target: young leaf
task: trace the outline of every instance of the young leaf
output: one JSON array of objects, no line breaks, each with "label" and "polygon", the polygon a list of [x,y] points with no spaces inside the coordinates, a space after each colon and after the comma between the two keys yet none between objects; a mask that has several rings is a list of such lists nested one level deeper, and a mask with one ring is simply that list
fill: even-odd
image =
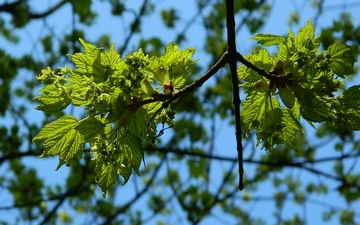
[{"label": "young leaf", "polygon": [[38,91],[43,93],[41,96],[37,96],[33,99],[39,100],[41,102],[39,106],[36,107],[37,110],[40,110],[49,112],[53,112],[60,111],[64,109],[71,103],[71,99],[63,86],[59,87],[55,84],[51,84],[46,86],[42,89]]},{"label": "young leaf", "polygon": [[343,96],[343,101],[346,108],[350,108],[360,110],[360,100],[359,102],[360,96],[360,85],[355,85],[344,91]]},{"label": "young leaf", "polygon": [[304,27],[300,28],[299,32],[298,33],[295,37],[294,39],[294,43],[296,48],[300,49],[305,46],[303,45],[306,40],[313,39],[315,34],[315,29],[312,24],[312,20],[310,19]]},{"label": "young leaf", "polygon": [[91,104],[92,102],[91,96],[88,94],[90,91],[89,86],[85,86],[78,82],[72,82],[71,88],[72,87],[71,97],[71,101],[73,105],[78,106],[87,106]]},{"label": "young leaf", "polygon": [[74,63],[78,72],[88,77],[93,77],[95,83],[99,83],[104,81],[106,79],[105,74],[106,70],[105,69],[102,65],[100,59],[100,51],[96,59],[93,59],[89,56],[82,53],[75,53],[75,54],[71,56],[71,59]]},{"label": "young leaf", "polygon": [[76,53],[73,55],[71,55],[71,59],[75,65],[77,69],[78,72],[88,77],[93,77],[95,83],[99,83],[104,81],[108,78],[104,75],[106,74],[106,70],[102,64],[101,63],[101,51],[94,46],[85,42],[84,40],[80,39],[80,41],[84,48],[85,54],[81,53]]},{"label": "young leaf", "polygon": [[360,96],[360,85],[355,85],[344,91],[343,95],[339,96],[338,99],[344,106],[345,108],[343,113],[337,118],[341,120],[341,122],[337,122],[336,126],[337,125],[341,126],[345,126],[344,129],[349,130],[347,129],[356,130],[360,130],[360,100],[359,102]]},{"label": "young leaf", "polygon": [[106,196],[106,192],[111,186],[115,184],[118,179],[118,173],[117,175],[118,167],[116,164],[109,161],[105,161],[101,159],[97,159],[96,161],[95,172],[95,182],[99,185],[102,190],[102,195],[104,199]]},{"label": "young leaf", "polygon": [[39,134],[34,137],[33,142],[38,143],[44,140],[44,152],[40,157],[47,155],[60,155],[59,160],[60,161],[56,169],[57,170],[64,164],[68,162],[72,159],[76,157],[80,158],[83,150],[85,146],[85,142],[83,136],[78,132],[74,129],[79,123],[77,119],[71,115],[66,115],[46,125],[40,130]]},{"label": "young leaf", "polygon": [[252,38],[249,39],[252,40],[256,40],[258,44],[265,45],[263,46],[268,46],[277,45],[285,41],[285,38],[281,36],[277,35],[267,34],[257,34]]},{"label": "young leaf", "polygon": [[279,48],[277,56],[279,60],[284,61],[288,59],[289,57],[290,59],[290,56],[288,46],[282,43],[279,43],[278,48]]},{"label": "young leaf", "polygon": [[81,134],[84,136],[84,140],[87,142],[89,142],[93,141],[94,137],[95,137],[104,133],[105,126],[106,125],[102,123],[101,119],[97,116],[98,117],[89,117],[85,119],[83,119],[75,129]]},{"label": "young leaf", "polygon": [[149,114],[147,110],[142,107],[136,111],[136,112],[130,123],[130,129],[131,133],[146,139],[147,138],[151,138],[155,137],[156,131],[156,125],[154,121],[151,121],[152,117],[152,114]]},{"label": "young leaf", "polygon": [[284,142],[283,144],[288,147],[296,150],[298,141],[296,136],[297,132],[301,132],[301,133],[305,134],[305,132],[302,126],[299,121],[299,119],[294,116],[293,111],[294,110],[286,109],[282,108],[282,125],[284,125],[284,127],[281,132]]},{"label": "young leaf", "polygon": [[328,52],[331,58],[330,59],[331,62],[330,67],[339,77],[346,78],[343,76],[353,74],[354,72],[353,66],[356,61],[355,57],[352,55],[350,47],[346,45],[334,43],[328,47]]},{"label": "young leaf", "polygon": [[331,105],[309,91],[307,91],[306,90],[304,99],[301,103],[300,111],[303,118],[309,121],[314,122],[322,122],[328,120],[326,119],[330,117],[334,114],[333,113],[331,109]]},{"label": "young leaf", "polygon": [[[263,69],[268,72],[270,72],[274,67],[276,63],[276,59],[273,57],[271,57],[267,50],[263,49],[260,50],[254,53],[249,56],[245,57],[248,60],[258,67]],[[243,65],[239,67],[237,71],[239,79],[244,80],[248,82],[255,82],[260,80],[264,78],[256,72],[250,69],[249,69],[244,65]]]},{"label": "young leaf", "polygon": [[117,161],[118,168],[118,172],[124,179],[124,184],[126,184],[132,172],[132,170],[134,170],[136,174],[140,176],[139,169],[141,162],[143,159],[143,153],[141,145],[141,141],[140,138],[132,134],[124,134],[119,138],[118,143],[120,153],[118,158]]},{"label": "young leaf", "polygon": [[243,102],[242,110],[243,109],[241,117],[244,124],[247,130],[251,130],[257,127],[255,125],[259,125],[264,113],[265,113],[265,106],[266,94],[257,92],[258,93],[250,94],[246,97],[244,104]]},{"label": "young leaf", "polygon": [[185,77],[189,72],[190,67],[195,64],[198,60],[193,60],[191,59],[193,56],[195,52],[195,48],[188,48],[183,50],[179,50],[177,45],[172,42],[166,46],[164,54],[160,57],[160,61],[161,61],[165,70],[169,71],[170,81],[171,79],[175,88],[180,88],[184,83],[186,78]]},{"label": "young leaf", "polygon": [[102,61],[104,65],[112,67],[121,61],[120,56],[116,51],[114,47],[115,45],[115,43],[110,46],[110,50],[106,51],[101,54],[102,60],[100,61]]},{"label": "young leaf", "polygon": [[120,116],[123,112],[125,108],[125,103],[123,94],[120,88],[114,88],[113,92],[111,95],[110,99],[111,107],[111,111],[114,115],[117,118],[121,117]]},{"label": "young leaf", "polygon": [[99,54],[101,50],[101,48],[98,48],[91,44],[86,42],[81,38],[79,38],[79,40],[84,49],[85,54],[90,58],[94,60],[99,57]]}]

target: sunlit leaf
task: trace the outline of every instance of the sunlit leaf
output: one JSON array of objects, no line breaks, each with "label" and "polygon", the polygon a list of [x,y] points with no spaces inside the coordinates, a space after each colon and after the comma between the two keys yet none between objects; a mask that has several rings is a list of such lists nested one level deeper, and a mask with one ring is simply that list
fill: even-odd
[{"label": "sunlit leaf", "polygon": [[354,73],[354,71],[353,66],[356,61],[354,57],[351,52],[351,48],[349,46],[341,44],[333,43],[335,44],[330,45],[328,49],[328,52],[330,56],[331,64],[330,66],[333,71],[339,76],[343,78],[344,78],[344,75],[349,75]]},{"label": "sunlit leaf", "polygon": [[252,38],[249,39],[254,40],[258,41],[256,42],[265,46],[268,46],[277,45],[285,41],[285,38],[281,36],[277,35],[267,34],[257,34]]},{"label": "sunlit leaf", "polygon": [[45,111],[52,112],[60,111],[64,109],[71,103],[71,99],[69,95],[66,93],[66,89],[58,87],[57,85],[53,84],[44,87],[44,88],[38,91],[44,93],[40,96],[36,96],[34,99],[38,100],[41,102],[39,106],[36,107],[36,109]]},{"label": "sunlit leaf", "polygon": [[304,27],[300,28],[300,29],[297,35],[295,36],[294,41],[295,46],[300,49],[302,48],[305,41],[313,39],[315,34],[315,29],[312,24],[312,20],[310,19]]},{"label": "sunlit leaf", "polygon": [[44,151],[41,157],[48,155],[60,155],[59,159],[60,161],[58,167],[55,169],[58,169],[64,164],[68,162],[72,159],[81,157],[81,154],[84,149],[85,145],[84,139],[82,135],[74,129],[79,123],[77,119],[71,115],[66,115],[46,125],[42,128],[37,136],[33,140],[34,143],[36,143],[44,141]]},{"label": "sunlit leaf", "polygon": [[106,161],[101,160],[97,160],[95,169],[95,173],[96,175],[95,180],[100,187],[102,191],[102,195],[104,199],[106,196],[106,192],[111,186],[115,184],[118,179],[117,169],[117,165],[113,163]]},{"label": "sunlit leaf", "polygon": [[89,142],[93,141],[93,138],[104,133],[104,131],[105,125],[104,125],[99,117],[90,117],[83,119],[75,129],[81,134],[84,136],[85,141]]}]

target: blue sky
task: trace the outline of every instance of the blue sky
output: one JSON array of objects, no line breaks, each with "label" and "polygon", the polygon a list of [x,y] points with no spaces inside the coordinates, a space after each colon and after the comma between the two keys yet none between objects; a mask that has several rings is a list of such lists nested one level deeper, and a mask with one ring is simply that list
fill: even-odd
[{"label": "blue sky", "polygon": [[[316,10],[309,8],[309,1],[279,1],[271,0],[273,8],[270,18],[262,29],[261,33],[287,34],[289,13],[297,10],[301,13],[299,26],[291,27],[296,34],[299,27],[304,25],[308,20],[316,15]],[[101,13],[94,25],[90,27],[80,26],[86,29],[89,42],[94,41],[104,33],[110,33],[112,42],[122,44],[128,32],[124,27],[133,20],[133,15],[127,11],[122,17],[112,18],[110,13]],[[15,55],[20,55],[25,52],[30,53],[36,57],[42,58],[41,52],[41,44],[35,42],[39,37],[48,32],[43,21],[39,20],[32,23],[23,30],[15,31],[22,39],[19,44],[8,46],[9,52]],[[128,51],[135,51],[140,36],[144,38],[155,36],[160,36],[165,44],[174,40],[176,32],[165,29],[165,25],[159,24],[158,13],[145,18],[142,25],[143,31],[141,35],[134,38],[129,46]],[[44,178],[46,184],[62,183],[68,173],[68,167],[55,171],[58,162],[56,158],[35,159],[23,161],[38,169],[39,176]],[[234,131],[234,127],[230,126],[225,122],[217,120],[218,135],[216,139],[214,155],[232,156],[236,155],[236,145]],[[156,1],[157,10],[172,7],[180,9],[181,20],[176,24],[180,30],[185,26],[187,19],[192,17],[195,12],[194,2],[190,0],[179,1],[160,0]],[[199,63],[206,65],[209,59],[201,49],[203,45],[205,35],[201,25],[201,21],[197,21],[187,32],[189,40],[183,47],[194,46],[199,48],[194,57],[200,59]],[[60,34],[71,29],[72,19],[70,15],[71,10],[69,6],[65,6],[47,20],[47,26]],[[304,213],[302,207],[298,207],[291,202],[283,213],[293,215],[294,210],[301,216],[306,214],[307,220],[314,224],[320,224],[322,220],[321,213],[324,208],[316,204],[308,203]],[[253,215],[268,218],[270,223],[274,223],[273,212],[274,204],[270,201],[250,204],[246,205]],[[237,37],[237,43],[238,49],[242,54],[247,55],[256,42],[247,39],[253,36],[248,31],[243,29]],[[342,9],[338,7],[330,7],[319,20],[318,27],[326,27],[332,23],[333,18],[337,18]],[[122,192],[129,193],[133,190],[133,181],[130,180],[126,186],[119,188],[118,192],[123,198],[117,199],[118,203],[131,197],[130,193],[123,196]],[[57,1],[34,0],[30,2],[40,12]],[[214,221],[218,223],[226,221],[231,224],[233,220],[214,210],[215,219],[205,220],[204,224]],[[325,200],[333,203],[334,206],[345,206],[344,202],[335,194],[329,194]],[[265,185],[260,186],[255,195],[272,197],[267,192],[273,185],[269,182]],[[351,4],[359,1],[343,1],[349,3],[347,10],[352,12],[354,21],[360,21],[359,15],[355,12],[360,8]],[[105,12],[110,12],[108,5],[94,0],[94,10]],[[291,173],[301,179],[315,179],[316,177],[308,178],[308,174],[292,168]],[[21,85],[24,79],[30,75],[25,71],[21,71],[13,85]],[[10,205],[10,196],[3,192],[0,196],[0,208],[3,204]],[[29,110],[28,117],[34,118],[34,122],[40,122],[40,113],[34,110]],[[317,155],[322,156],[328,156],[329,152],[326,146],[318,150]],[[168,219],[176,224],[187,224],[183,222],[176,223],[183,215],[172,216]],[[255,167],[245,163],[245,171],[252,174]],[[8,213],[9,221],[13,221],[18,216],[16,212]],[[220,163],[215,167],[221,170],[230,166],[224,163]],[[137,10],[142,1],[133,1],[133,8]],[[326,1],[328,6],[339,4],[338,1]],[[263,150],[257,149],[257,155],[266,154]],[[213,171],[214,182],[216,182],[217,171]],[[129,178],[141,182],[140,178],[133,176]],[[179,164],[179,169],[185,168],[186,163]],[[309,135],[315,134],[312,129],[307,129]],[[0,173],[6,172],[3,165],[0,169]],[[360,208],[360,202],[351,206]],[[96,187],[99,197],[101,197],[101,191]],[[166,140],[170,133],[161,137]],[[11,122],[7,121],[0,121],[0,124]],[[17,104],[24,104],[19,99]],[[359,162],[355,168],[360,169]],[[324,178],[322,182],[329,182]],[[4,42],[1,36],[0,42]],[[319,198],[322,202],[325,198]],[[336,220],[331,224],[337,224]],[[210,80],[208,84],[214,82]],[[65,206],[62,210],[66,210]]]}]

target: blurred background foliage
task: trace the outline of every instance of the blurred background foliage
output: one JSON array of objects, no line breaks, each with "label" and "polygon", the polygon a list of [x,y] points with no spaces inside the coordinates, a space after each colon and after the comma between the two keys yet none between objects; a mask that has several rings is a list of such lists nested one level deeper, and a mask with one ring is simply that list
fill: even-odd
[{"label": "blurred background foliage", "polygon": [[[148,54],[159,55],[170,40],[184,47],[196,45],[201,61],[192,71],[189,82],[203,74],[225,51],[227,44],[225,28],[226,10],[224,0],[190,0],[193,14],[180,12],[179,3],[169,7],[162,7],[166,1],[152,0],[133,1],[119,0],[54,0],[50,1],[2,0],[0,5],[0,224],[7,224],[290,224],[315,224],[328,222],[334,224],[360,224],[360,168],[358,160],[360,152],[360,137],[358,133],[332,130],[325,126],[319,125],[317,130],[309,129],[307,137],[299,134],[298,139],[300,148],[296,151],[279,146],[269,153],[254,148],[254,139],[251,135],[243,140],[244,151],[245,191],[239,192],[237,188],[238,173],[232,108],[231,83],[228,71],[225,67],[204,86],[172,106],[177,113],[175,128],[166,130],[164,136],[158,139],[158,147],[144,146],[146,166],[142,166],[141,177],[132,176],[131,181],[125,186],[117,185],[111,189],[106,199],[101,198],[101,192],[94,182],[94,165],[89,154],[84,151],[83,158],[56,172],[57,158],[37,159],[42,152],[41,146],[31,144],[32,139],[42,125],[61,116],[65,113],[44,114],[33,109],[36,104],[32,99],[41,85],[35,78],[43,68],[49,66],[55,69],[60,65],[70,64],[67,54],[72,54],[81,50],[78,39],[82,38],[98,46],[108,48],[112,42],[117,42],[116,47],[122,55],[141,48]],[[360,2],[309,0],[303,2],[314,10],[313,22],[318,31],[322,32],[321,43],[324,48],[335,42],[351,45],[358,60],[360,51],[360,23],[346,8],[360,8]],[[293,12],[273,12],[273,5],[279,0],[235,0],[236,34],[261,32],[264,26],[277,26],[268,22],[271,14],[284,14],[281,19],[287,18],[288,29],[301,25],[303,11],[297,6]],[[338,16],[327,26],[318,26],[319,20],[329,11],[336,12]],[[240,43],[240,51],[246,49],[245,55],[255,46],[253,42]],[[105,14],[109,19],[107,25],[99,28],[96,21]],[[350,77],[348,83],[359,83],[358,74]],[[41,30],[38,34],[32,33],[32,27],[40,24]],[[68,21],[65,27],[55,25],[58,20]],[[152,22],[151,27],[144,26],[150,18]],[[67,113],[80,114],[70,108]],[[114,37],[113,32],[121,36],[120,40]]]}]

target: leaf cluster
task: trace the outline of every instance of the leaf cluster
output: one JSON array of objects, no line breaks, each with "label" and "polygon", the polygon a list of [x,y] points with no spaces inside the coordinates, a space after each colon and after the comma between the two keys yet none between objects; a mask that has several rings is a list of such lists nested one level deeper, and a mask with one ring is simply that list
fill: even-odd
[{"label": "leaf cluster", "polygon": [[270,150],[276,145],[284,145],[290,148],[297,149],[297,134],[305,132],[300,122],[302,116],[312,127],[314,122],[325,122],[339,129],[359,130],[359,113],[354,95],[360,94],[358,86],[354,86],[335,97],[344,87],[342,79],[354,73],[353,67],[356,60],[352,54],[350,47],[342,44],[334,43],[325,50],[320,52],[320,36],[315,37],[315,31],[310,19],[306,25],[302,27],[296,36],[290,29],[286,38],[278,35],[262,34],[255,35],[252,39],[264,46],[278,46],[278,54],[270,55],[266,49],[257,50],[245,58],[268,73],[266,77],[243,65],[238,68],[239,79],[246,82],[242,85],[248,94],[243,104],[242,120],[248,134],[251,130],[255,130],[257,137],[257,145],[263,142],[263,148]]},{"label": "leaf cluster", "polygon": [[32,141],[36,143],[43,142],[44,151],[41,156],[52,155],[59,155],[59,162],[57,169],[74,159],[80,159],[87,143],[90,145],[90,151],[96,164],[95,171],[95,180],[102,189],[104,197],[108,188],[115,183],[119,174],[127,182],[133,170],[139,175],[139,167],[143,159],[142,142],[153,142],[157,136],[157,124],[173,126],[174,113],[169,107],[163,108],[163,102],[172,97],[185,82],[190,67],[197,62],[191,59],[195,51],[192,47],[181,51],[173,42],[166,46],[164,54],[159,57],[145,55],[142,50],[126,55],[124,61],[116,51],[113,44],[107,52],[79,39],[84,48],[84,53],[76,53],[70,57],[76,68],[59,68],[59,74],[50,68],[44,69],[37,79],[48,84],[39,91],[43,94],[34,98],[40,102],[36,109],[48,112],[60,111],[71,105],[87,110],[85,118],[79,120],[72,115],[66,115],[44,126]]}]

